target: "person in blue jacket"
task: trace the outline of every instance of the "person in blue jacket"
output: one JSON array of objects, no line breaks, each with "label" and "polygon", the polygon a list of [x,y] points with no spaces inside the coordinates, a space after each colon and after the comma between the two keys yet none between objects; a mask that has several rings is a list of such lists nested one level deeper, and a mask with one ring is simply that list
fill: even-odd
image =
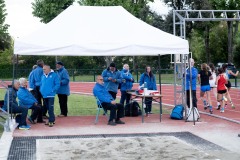
[{"label": "person in blue jacket", "polygon": [[43,106],[42,107],[42,110],[43,118],[47,119],[46,112],[47,114],[47,110],[46,106],[43,105],[43,98],[40,91],[41,80],[42,74],[43,76],[43,71],[44,61],[42,60],[37,60],[37,67],[31,71],[28,78],[29,84],[29,89],[34,96],[37,100],[39,105]]},{"label": "person in blue jacket", "polygon": [[29,108],[27,109],[32,109],[32,113],[31,116],[28,117],[28,120],[33,124],[35,124],[36,122],[35,121],[37,118],[37,123],[41,123],[45,123],[44,122],[42,118],[42,112],[41,107],[42,106],[38,105],[38,102],[35,97],[31,94],[27,88],[27,84],[28,84],[27,80],[25,78],[21,78],[19,79],[20,85],[20,87],[17,93],[18,98],[20,107],[21,106],[25,106]]},{"label": "person in blue jacket", "polygon": [[[121,121],[120,118],[124,117],[124,108],[122,104],[116,102],[109,92],[107,90],[104,85],[103,78],[102,76],[97,76],[97,82],[95,85],[93,89],[93,92],[94,96],[98,98],[102,106],[105,110],[110,110],[110,115],[108,123],[108,125],[116,126],[114,125],[118,124],[125,124],[125,122]],[[117,114],[116,112],[117,110]],[[115,123],[114,121],[115,119]]]},{"label": "person in blue jacket", "polygon": [[[154,75],[151,70],[151,67],[149,66],[148,65],[145,69],[145,73],[143,73],[140,77],[139,85],[142,86],[143,86],[144,83],[146,83],[148,91],[149,90],[157,90],[156,79]],[[145,97],[145,105],[146,103],[145,111],[146,115],[151,114],[152,114],[152,97]]]},{"label": "person in blue jacket", "polygon": [[111,63],[109,67],[102,72],[102,76],[104,80],[104,85],[107,89],[110,94],[111,94],[114,99],[116,99],[116,96],[118,91],[118,87],[122,80],[121,78],[121,74],[120,71],[117,70],[115,63]]},{"label": "person in blue jacket", "polygon": [[192,93],[191,91],[192,95],[192,103],[193,107],[197,107],[197,100],[196,93],[197,83],[198,71],[194,66],[194,59],[191,58],[190,61],[190,66],[192,75],[190,76],[190,71],[189,67],[186,71],[186,83],[185,87],[186,93],[186,99],[188,108],[190,108],[190,77],[191,79],[192,83],[191,87]]},{"label": "person in blue jacket", "polygon": [[122,71],[121,72],[122,81],[120,90],[121,92],[121,96],[120,103],[124,105],[125,100],[126,100],[126,104],[129,104],[131,96],[131,94],[128,94],[127,91],[131,90],[133,86],[134,79],[132,75],[129,71],[129,66],[128,64],[124,64],[123,67]]},{"label": "person in blue jacket", "polygon": [[58,117],[67,117],[68,109],[67,103],[68,101],[68,96],[70,95],[70,91],[69,82],[70,81],[68,72],[65,68],[63,63],[60,61],[56,63],[56,67],[57,71],[60,81],[60,87],[57,92],[59,101],[60,108],[61,112],[59,116],[58,114]]},{"label": "person in blue jacket", "polygon": [[16,118],[17,123],[19,123],[18,128],[22,130],[26,130],[30,129],[30,126],[27,124],[26,119],[28,112],[28,107],[24,106],[22,106],[18,105],[17,96],[17,92],[20,86],[20,84],[18,80],[14,80],[13,85],[13,87],[8,89],[8,90],[5,95],[4,101],[3,110],[8,111],[8,103],[9,105],[9,113],[21,113],[21,114],[17,116],[21,118],[19,120],[18,122]]},{"label": "person in blue jacket", "polygon": [[45,124],[50,126],[48,127],[53,127],[53,126],[55,123],[54,106],[54,98],[60,86],[60,81],[58,75],[52,70],[51,69],[49,65],[44,65],[43,68],[44,74],[41,79],[41,82],[40,91],[43,97],[44,101],[44,105],[47,107],[49,116],[48,123]]}]

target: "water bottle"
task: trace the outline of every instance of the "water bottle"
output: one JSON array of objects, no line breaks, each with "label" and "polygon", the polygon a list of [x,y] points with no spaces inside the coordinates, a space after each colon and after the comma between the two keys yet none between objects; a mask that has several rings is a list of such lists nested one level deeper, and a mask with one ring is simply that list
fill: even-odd
[{"label": "water bottle", "polygon": [[144,82],[144,95],[147,95],[147,82]]}]

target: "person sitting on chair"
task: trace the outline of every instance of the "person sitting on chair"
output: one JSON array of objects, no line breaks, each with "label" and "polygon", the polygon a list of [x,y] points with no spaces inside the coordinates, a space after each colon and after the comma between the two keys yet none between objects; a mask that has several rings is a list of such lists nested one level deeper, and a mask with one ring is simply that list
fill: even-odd
[{"label": "person sitting on chair", "polygon": [[[122,104],[116,102],[114,99],[104,86],[103,77],[101,76],[97,76],[97,82],[94,87],[93,90],[93,92],[94,96],[98,98],[102,106],[105,110],[110,110],[110,115],[108,123],[108,125],[116,126],[114,125],[118,124],[125,124],[125,122],[121,121],[120,118],[122,118],[124,115],[124,108]],[[117,109],[117,113],[116,115],[116,111]],[[114,121],[115,119],[115,123]]]},{"label": "person sitting on chair", "polygon": [[20,87],[17,93],[17,94],[19,101],[20,106],[25,106],[29,108],[30,109],[32,109],[32,113],[30,117],[28,117],[28,120],[33,124],[35,124],[35,120],[37,119],[37,123],[44,123],[42,115],[41,105],[38,104],[38,102],[34,96],[28,91],[27,86],[28,83],[26,79],[25,78],[21,78],[19,79],[20,85]]},{"label": "person sitting on chair", "polygon": [[17,96],[17,92],[20,86],[20,84],[18,80],[14,80],[13,85],[13,87],[8,89],[8,90],[5,95],[3,108],[6,112],[7,110],[8,104],[9,102],[9,113],[21,113],[21,114],[17,116],[20,117],[20,120],[16,122],[19,123],[18,128],[22,130],[26,130],[30,129],[30,126],[26,123],[26,119],[28,111],[28,108],[25,106],[18,106]]}]

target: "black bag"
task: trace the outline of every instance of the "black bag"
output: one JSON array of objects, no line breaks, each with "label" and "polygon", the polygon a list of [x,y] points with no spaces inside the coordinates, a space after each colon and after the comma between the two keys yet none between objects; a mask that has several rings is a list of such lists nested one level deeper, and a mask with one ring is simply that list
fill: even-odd
[{"label": "black bag", "polygon": [[127,116],[134,117],[142,114],[142,112],[138,103],[139,102],[134,101],[130,103],[125,105],[125,116]]}]

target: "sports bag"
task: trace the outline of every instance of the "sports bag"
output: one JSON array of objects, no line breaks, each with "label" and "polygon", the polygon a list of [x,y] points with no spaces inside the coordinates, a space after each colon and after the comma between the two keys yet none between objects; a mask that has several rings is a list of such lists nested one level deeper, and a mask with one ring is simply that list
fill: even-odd
[{"label": "sports bag", "polygon": [[171,120],[172,119],[181,120],[183,119],[183,115],[184,107],[181,105],[176,105],[172,110],[171,114],[170,115]]},{"label": "sports bag", "polygon": [[142,112],[138,103],[139,102],[134,101],[130,103],[125,105],[125,116],[127,116],[134,117],[142,114]]}]

